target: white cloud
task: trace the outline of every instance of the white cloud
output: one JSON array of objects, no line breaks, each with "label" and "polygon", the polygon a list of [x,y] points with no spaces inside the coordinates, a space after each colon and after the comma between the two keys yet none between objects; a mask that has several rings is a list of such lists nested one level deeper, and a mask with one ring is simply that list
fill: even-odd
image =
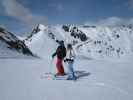
[{"label": "white cloud", "polygon": [[109,18],[98,20],[100,21],[94,22],[87,22],[84,24],[89,25],[96,25],[109,26],[121,25],[124,24],[124,25],[129,24],[133,24],[133,18],[127,19],[116,17],[109,17]]},{"label": "white cloud", "polygon": [[29,9],[25,7],[20,3],[16,0],[2,0],[2,4],[5,10],[6,15],[14,18],[20,21],[26,25],[31,26],[35,25],[36,24],[41,23],[45,24],[47,20],[46,21],[46,17],[39,15],[33,14]]},{"label": "white cloud", "polygon": [[120,18],[116,17],[112,17],[102,20],[99,21],[99,24],[106,25],[118,25],[124,23],[124,20]]}]

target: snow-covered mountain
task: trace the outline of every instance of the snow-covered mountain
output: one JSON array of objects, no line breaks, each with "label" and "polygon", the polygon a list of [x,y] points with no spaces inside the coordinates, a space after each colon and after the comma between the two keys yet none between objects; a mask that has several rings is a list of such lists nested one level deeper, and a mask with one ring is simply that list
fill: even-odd
[{"label": "snow-covered mountain", "polygon": [[53,53],[55,48],[56,48],[56,44],[54,40],[50,38],[49,39],[48,31],[48,27],[41,24],[38,24],[40,25],[36,25],[38,26],[34,28],[32,32],[29,36],[26,36],[28,37],[24,40],[29,49],[35,54],[39,56],[40,57],[44,57],[42,58],[46,57],[47,58],[49,53],[50,55],[52,51]]},{"label": "snow-covered mountain", "polygon": [[[18,53],[26,54],[31,55],[35,54],[41,57],[46,57],[46,54],[51,54],[56,48],[59,40],[64,40],[66,46],[68,42],[69,43],[72,43],[78,55],[82,55],[89,58],[106,58],[104,59],[111,58],[122,58],[127,56],[125,55],[132,55],[133,51],[133,25],[129,25],[109,26],[97,26],[77,25],[65,25],[45,26],[41,24],[38,24],[32,31],[30,35],[29,35],[24,39],[19,39],[18,37],[2,28],[0,28],[0,37],[1,47],[0,47],[2,52],[5,51],[4,48],[5,46],[6,51],[10,51],[10,52],[14,51]],[[4,53],[1,53],[1,55],[4,54]]]},{"label": "snow-covered mountain", "polygon": [[[114,61],[115,62],[110,61],[93,59],[87,59],[90,58],[125,58],[127,54],[132,56],[132,41],[133,37],[132,36],[133,30],[132,26],[118,26],[113,27],[105,26],[107,27],[97,26],[86,26],[64,25],[50,26],[38,25],[30,35],[26,39],[22,38],[24,42],[33,53],[43,58],[44,59],[24,59],[18,60],[18,58],[14,59],[0,59],[0,100],[60,100],[90,100],[88,99],[95,100],[133,100],[133,81],[132,77],[133,73],[133,64],[132,59],[128,59],[128,61],[119,59],[120,62]],[[79,77],[77,81],[59,80],[53,80],[49,77],[45,77],[45,73],[50,73],[48,72],[56,73],[55,60],[56,59],[52,60],[49,58],[51,53],[54,52],[60,40],[65,40],[65,45],[68,43],[72,43],[79,56],[75,58],[74,65],[74,72],[79,73],[78,77]],[[4,41],[14,41],[18,40],[16,36],[11,36],[7,32],[6,36],[4,32],[0,33],[0,37],[2,37],[2,40],[0,40],[0,54],[2,49],[4,54],[8,50],[8,55],[12,54],[9,52],[13,52],[15,56],[17,53],[20,54],[15,48],[13,50],[7,49],[8,44]],[[66,73],[68,68],[66,63],[63,64]]]},{"label": "snow-covered mountain", "polygon": [[[60,40],[64,40],[65,42],[65,44],[70,43],[72,43],[73,44],[75,49],[79,55],[82,55],[91,58],[117,58],[124,57],[127,55],[132,54],[133,48],[133,42],[132,44],[133,38],[133,26],[131,25],[112,26],[96,26],[78,25],[60,25],[50,26],[38,25],[33,31],[27,38],[25,41],[26,43],[33,52],[42,56],[43,56],[46,54],[42,55],[46,48],[48,49],[45,51],[51,51],[51,49],[55,48],[55,42],[59,41]],[[51,45],[49,45],[49,42],[51,42]]]},{"label": "snow-covered mountain", "polygon": [[6,31],[4,28],[0,28],[0,57],[17,57],[21,55],[22,57],[23,54],[28,55],[32,55],[33,56],[32,52],[30,51],[23,41],[22,41],[18,38],[16,37],[18,36],[16,36],[10,32]]}]

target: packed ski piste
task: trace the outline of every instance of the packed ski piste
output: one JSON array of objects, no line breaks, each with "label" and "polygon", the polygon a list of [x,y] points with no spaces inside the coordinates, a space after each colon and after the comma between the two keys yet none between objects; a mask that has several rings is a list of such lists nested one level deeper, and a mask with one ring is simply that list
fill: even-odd
[{"label": "packed ski piste", "polygon": [[133,26],[96,26],[74,25],[57,25],[51,26],[39,24],[35,27],[31,33],[23,37],[17,36],[13,33],[9,32],[2,28],[0,30],[0,100],[132,100],[133,98],[133,77],[132,79],[133,71],[133,61],[132,63],[133,55]]}]

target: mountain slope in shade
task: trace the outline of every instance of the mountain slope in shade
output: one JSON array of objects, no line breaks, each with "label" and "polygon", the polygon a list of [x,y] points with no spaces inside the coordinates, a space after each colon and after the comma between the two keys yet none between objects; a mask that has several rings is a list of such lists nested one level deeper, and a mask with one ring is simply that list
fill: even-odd
[{"label": "mountain slope in shade", "polygon": [[8,57],[6,56],[10,57],[8,56],[13,57],[15,57],[19,55],[28,55],[33,56],[32,52],[31,52],[25,44],[24,42],[17,38],[17,36],[16,36],[10,32],[9,32],[2,28],[0,28],[0,54],[1,52],[0,57]]}]

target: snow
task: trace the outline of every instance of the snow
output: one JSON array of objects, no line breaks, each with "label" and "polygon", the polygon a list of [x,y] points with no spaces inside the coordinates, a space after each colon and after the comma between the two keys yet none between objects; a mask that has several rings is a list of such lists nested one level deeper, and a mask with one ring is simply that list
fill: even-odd
[{"label": "snow", "polygon": [[25,41],[25,42],[32,52],[40,57],[45,58],[43,57],[48,57],[48,54],[51,54],[52,51],[53,53],[56,47],[56,43],[49,38],[48,38],[47,34],[47,30],[43,27],[41,25],[41,32],[40,30],[37,34],[33,35],[32,39],[27,41]]},{"label": "snow", "polygon": [[[95,39],[102,39],[108,42],[106,37],[109,35],[113,40],[112,33],[105,36],[100,37],[99,33],[102,29],[96,31],[99,29],[91,29],[87,31],[89,29],[81,29],[82,31],[91,32],[86,34],[92,39],[85,42],[78,41],[78,45],[75,45],[75,49],[77,53],[77,56],[74,65],[74,69],[76,72],[83,73],[84,77],[80,77],[77,81],[59,80],[51,80],[44,78],[42,80],[41,76],[45,73],[51,72],[55,72],[55,63],[56,57],[53,62],[50,58],[52,54],[55,50],[57,46],[54,40],[47,36],[49,31],[53,32],[57,39],[64,40],[66,44],[70,38],[70,41],[75,38],[71,37],[69,32],[65,32],[61,28],[61,26],[56,26],[49,28],[41,25],[40,31],[32,36],[32,39],[25,41],[27,45],[31,50],[34,53],[41,57],[40,59],[36,58],[24,58],[20,55],[13,59],[8,57],[18,53],[13,51],[8,50],[3,42],[0,42],[0,96],[0,100],[79,100],[83,99],[84,100],[132,100],[133,96],[133,77],[132,79],[133,71],[133,64],[132,60],[133,58],[132,54],[130,50],[130,46],[132,45],[131,41],[132,39],[129,34],[125,36],[124,32],[122,30],[121,34],[123,34],[119,42],[113,41],[112,44],[117,47],[118,45],[126,51],[128,52],[121,59],[121,56],[114,59],[114,53],[111,54],[109,59],[102,53],[99,60],[99,55],[95,53],[95,49],[96,50],[100,48],[104,49],[105,47],[103,45],[99,46],[93,44]],[[88,53],[88,48],[93,51],[94,52]],[[122,40],[127,42],[125,44],[121,44]],[[67,67],[64,62],[65,72]],[[110,27],[109,29],[103,29],[103,30],[109,31],[110,31]],[[4,56],[8,59],[3,59]],[[84,45],[80,47],[81,43]],[[94,35],[92,36],[92,31]]]},{"label": "snow", "polygon": [[4,42],[0,40],[0,59],[4,59],[13,58],[31,58],[24,55],[21,53],[20,53],[13,49],[9,48],[9,45],[8,45]]},{"label": "snow", "polygon": [[1,59],[0,61],[1,65],[0,70],[0,99],[3,100],[56,100],[82,100],[80,99],[89,100],[87,99],[96,100],[132,100],[133,96],[133,90],[132,83],[133,85],[132,74],[133,70],[132,66],[133,62],[125,62],[117,63],[104,61],[92,60],[81,59],[77,59],[74,66],[76,71],[83,71],[88,72],[91,74],[87,76],[80,79],[75,82],[74,81],[56,80],[40,79],[40,75],[46,72],[49,72],[49,67],[50,61],[47,59],[36,59],[32,60],[18,59]]},{"label": "snow", "polygon": [[[101,45],[93,45],[93,43],[90,43],[89,47],[90,45],[92,49],[91,51],[96,51],[93,54],[95,55],[92,57],[95,57],[97,50],[102,50],[102,52],[103,50],[102,55],[107,58],[110,56],[115,58],[117,57],[117,53],[113,51],[107,50],[105,50],[109,47],[107,46],[113,46],[114,49],[122,48],[121,49],[124,53],[125,54],[119,56],[124,56],[130,52],[131,52],[132,48],[131,46],[132,44],[131,40],[129,39],[130,35],[131,37],[133,32],[132,29],[127,28],[118,26],[119,27],[108,27],[98,26],[95,28],[87,28],[79,27],[79,30],[80,28],[83,32],[87,33],[88,37],[89,37],[94,41],[102,41],[102,43]],[[115,36],[117,35],[121,36],[118,38]],[[108,44],[106,46],[104,45],[103,44],[106,43]],[[108,55],[107,53],[108,51]],[[109,54],[110,53],[112,54]]]}]

